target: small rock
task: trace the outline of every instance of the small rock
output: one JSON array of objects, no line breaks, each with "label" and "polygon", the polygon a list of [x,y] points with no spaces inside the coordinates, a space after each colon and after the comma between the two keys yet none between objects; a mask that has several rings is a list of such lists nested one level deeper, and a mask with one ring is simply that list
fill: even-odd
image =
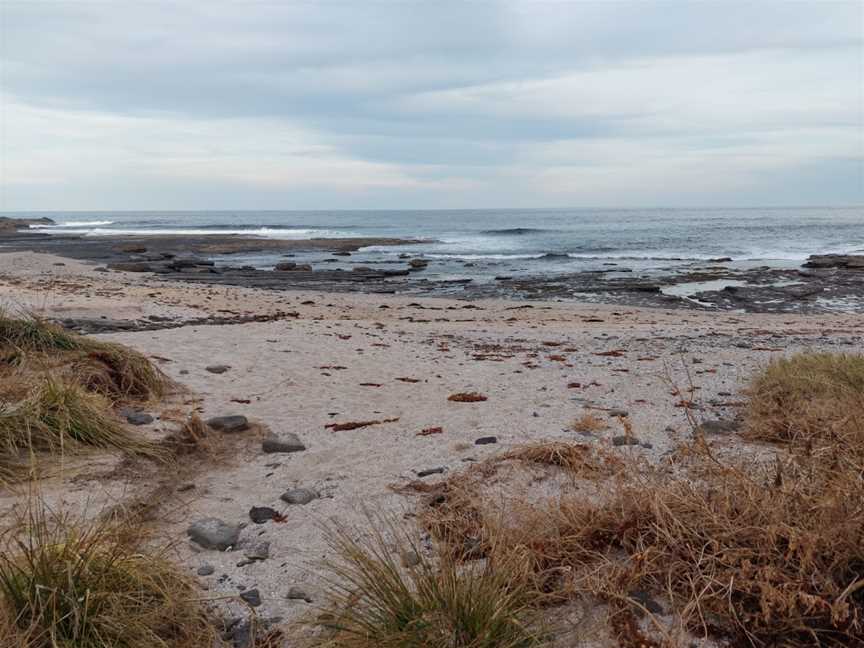
[{"label": "small rock", "polygon": [[288,433],[283,433],[279,436],[272,436],[265,438],[262,442],[262,451],[265,453],[289,453],[303,451],[307,448],[295,433]]},{"label": "small rock", "polygon": [[285,597],[290,600],[303,600],[308,603],[312,603],[312,598],[308,595],[306,591],[296,586],[292,586],[288,591]]},{"label": "small rock", "polygon": [[289,504],[296,505],[305,505],[318,498],[318,493],[310,489],[300,488],[292,489],[284,493],[280,497],[281,500]]},{"label": "small rock", "polygon": [[259,541],[254,543],[244,550],[244,556],[251,561],[261,561],[269,558],[270,545],[270,541]]},{"label": "small rock", "polygon": [[239,526],[229,524],[218,518],[212,517],[198,520],[187,529],[187,534],[193,542],[206,549],[213,549],[223,551],[237,544],[241,530]]},{"label": "small rock", "polygon": [[634,437],[623,435],[612,437],[612,442],[614,446],[621,446],[640,445],[640,441]]},{"label": "small rock", "polygon": [[216,374],[222,374],[228,371],[231,367],[227,365],[213,365],[205,367],[205,370],[211,373]]},{"label": "small rock", "polygon": [[709,421],[705,421],[698,425],[695,430],[695,434],[729,434],[737,431],[740,427],[738,423],[734,421],[714,420]]},{"label": "small rock", "polygon": [[497,437],[493,436],[484,436],[486,437],[481,437],[475,440],[475,445],[479,445],[496,444],[497,442]]},{"label": "small rock", "polygon": [[145,412],[137,412],[131,412],[126,415],[126,419],[128,423],[138,426],[151,424],[154,420],[153,416]]},{"label": "small rock", "polygon": [[215,567],[209,564],[206,564],[199,567],[197,571],[197,575],[204,577],[209,576],[215,573]]},{"label": "small rock", "polygon": [[253,506],[249,511],[249,516],[252,522],[256,524],[262,524],[277,517],[279,514],[276,510],[270,507],[257,507]]},{"label": "small rock", "polygon": [[248,421],[246,417],[242,415],[229,415],[227,416],[214,417],[207,420],[207,424],[214,430],[226,433],[240,432],[248,429]]},{"label": "small rock", "polygon": [[629,416],[629,411],[622,409],[610,409],[607,413],[609,417],[615,418],[618,417],[623,418]]},{"label": "small rock", "polygon": [[445,472],[445,467],[438,467],[436,468],[427,469],[416,472],[417,476],[421,478],[435,474],[441,474]]},{"label": "small rock", "polygon": [[260,593],[257,588],[244,591],[239,594],[240,598],[252,607],[256,607],[260,606],[262,602],[260,597]]},{"label": "small rock", "polygon": [[279,271],[292,271],[296,269],[298,263],[292,262],[280,262],[275,265],[274,270]]}]

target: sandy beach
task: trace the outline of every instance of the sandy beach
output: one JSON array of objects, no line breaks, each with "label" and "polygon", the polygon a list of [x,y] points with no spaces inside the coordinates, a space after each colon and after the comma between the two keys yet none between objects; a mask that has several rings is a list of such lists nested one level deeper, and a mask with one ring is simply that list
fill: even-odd
[{"label": "sandy beach", "polygon": [[[196,410],[205,418],[241,414],[276,435],[296,434],[307,450],[279,455],[262,452],[260,430],[232,434],[230,453],[163,494],[157,536],[173,541],[177,560],[192,573],[213,571],[200,581],[213,597],[231,597],[253,588],[260,592],[259,617],[292,622],[310,613],[323,588],[316,565],[329,556],[321,526],[326,523],[363,524],[367,512],[411,517],[416,501],[394,491],[429,470],[438,471],[422,478],[431,484],[474,463],[533,440],[577,440],[656,463],[693,432],[680,402],[689,401],[700,420],[734,421],[748,377],[773,357],[803,350],[860,351],[864,318],[858,315],[762,315],[627,308],[594,304],[432,299],[379,295],[278,292],[229,286],[211,287],[163,281],[145,274],[94,272],[94,265],[44,254],[17,252],[0,254],[0,301],[8,311],[26,310],[47,318],[147,322],[167,328],[100,335],[142,351],[183,388],[144,429],[156,437],[176,428],[177,412]],[[102,461],[76,468],[75,479],[50,481],[44,486],[55,501],[92,511],[160,486],[145,475],[108,470]],[[193,521],[210,516],[246,525],[244,539],[269,542],[269,558],[244,562],[239,552],[202,551],[184,537]],[[248,519],[251,507],[272,507],[285,514],[285,524],[256,525]],[[609,422],[608,430],[574,433],[570,423],[587,412]],[[206,325],[206,317],[236,318],[273,315],[272,321]],[[279,497],[291,489],[306,489],[315,495],[307,504],[288,504]],[[489,400],[475,403],[450,402],[449,395],[477,391]],[[333,423],[385,421],[354,430],[334,431]],[[249,611],[242,603],[229,600],[218,604],[237,617]],[[726,434],[711,438],[719,446],[738,447],[736,437]],[[17,497],[7,492],[0,500],[0,509],[10,510]],[[632,426],[632,435],[625,436],[624,419]]]}]

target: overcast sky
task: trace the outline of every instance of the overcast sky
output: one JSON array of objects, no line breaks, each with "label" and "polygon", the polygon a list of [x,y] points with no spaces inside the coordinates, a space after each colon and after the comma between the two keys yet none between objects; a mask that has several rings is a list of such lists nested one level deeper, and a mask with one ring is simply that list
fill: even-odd
[{"label": "overcast sky", "polygon": [[623,2],[446,1],[386,2],[376,0],[240,2],[177,0],[170,2],[0,0],[0,210],[73,209],[231,209],[591,206],[851,205],[864,203],[864,3],[796,0]]}]

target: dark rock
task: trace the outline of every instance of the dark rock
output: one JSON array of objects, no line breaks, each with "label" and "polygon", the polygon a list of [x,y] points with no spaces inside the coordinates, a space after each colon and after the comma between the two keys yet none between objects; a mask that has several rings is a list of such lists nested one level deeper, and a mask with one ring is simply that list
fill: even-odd
[{"label": "dark rock", "polygon": [[614,408],[607,411],[608,416],[614,418],[621,418],[628,417],[629,413],[627,410]]},{"label": "dark rock", "polygon": [[251,589],[240,593],[239,597],[249,605],[252,607],[259,607],[262,603],[260,596],[260,593],[258,589]]},{"label": "dark rock", "polygon": [[411,259],[408,264],[412,269],[418,270],[425,269],[429,264],[428,260],[420,259]]},{"label": "dark rock", "polygon": [[293,600],[302,600],[308,603],[312,603],[313,599],[308,595],[306,591],[301,588],[292,585],[289,589],[286,595],[286,599]]},{"label": "dark rock", "polygon": [[841,268],[859,270],[864,270],[864,255],[827,254],[825,255],[811,255],[803,265],[804,267],[813,268]]},{"label": "dark rock", "polygon": [[257,507],[253,506],[249,511],[249,516],[252,522],[256,524],[263,524],[268,521],[273,519],[279,515],[278,511],[270,507]]},{"label": "dark rock", "polygon": [[705,421],[698,425],[695,430],[695,434],[720,435],[734,433],[740,428],[740,424],[734,421],[722,420],[711,420],[709,421]]},{"label": "dark rock", "polygon": [[310,489],[300,488],[292,489],[284,493],[280,497],[281,500],[289,504],[296,505],[305,505],[318,498],[318,493]]},{"label": "dark rock", "polygon": [[435,474],[443,474],[447,470],[443,467],[438,467],[436,468],[427,469],[416,472],[417,476],[421,478]]},{"label": "dark rock", "polygon": [[640,441],[634,437],[623,435],[612,437],[612,442],[614,446],[621,446],[640,445]]},{"label": "dark rock", "polygon": [[294,271],[297,267],[297,262],[280,262],[275,265],[274,270],[279,271]]},{"label": "dark rock", "polygon": [[479,445],[496,444],[497,442],[497,437],[493,436],[486,436],[478,438],[474,441],[475,445]]},{"label": "dark rock", "polygon": [[211,373],[216,374],[222,374],[230,370],[231,367],[227,365],[211,365],[206,367],[205,366],[205,370]]},{"label": "dark rock", "polygon": [[209,576],[215,573],[215,569],[212,565],[206,564],[199,567],[197,571],[197,575],[204,577]]},{"label": "dark rock", "polygon": [[127,413],[126,418],[127,422],[133,425],[139,426],[140,425],[147,425],[153,423],[154,417],[146,412],[135,411]]},{"label": "dark rock", "polygon": [[227,415],[229,416],[212,417],[205,422],[214,430],[226,433],[232,433],[246,430],[249,426],[247,418],[242,415]]},{"label": "dark rock", "polygon": [[130,244],[119,247],[119,252],[134,254],[142,254],[147,252],[147,247],[142,245],[134,244]]},{"label": "dark rock", "polygon": [[139,262],[117,262],[107,264],[108,269],[117,271],[138,273],[145,272],[153,272],[153,267],[149,263]]},{"label": "dark rock", "polygon": [[290,453],[304,451],[306,448],[298,436],[289,432],[283,433],[279,436],[272,436],[265,438],[262,442],[262,451],[265,453]]},{"label": "dark rock", "polygon": [[206,549],[213,549],[223,551],[237,544],[241,530],[238,525],[231,525],[218,518],[211,517],[198,520],[187,529],[187,534],[193,542]]}]

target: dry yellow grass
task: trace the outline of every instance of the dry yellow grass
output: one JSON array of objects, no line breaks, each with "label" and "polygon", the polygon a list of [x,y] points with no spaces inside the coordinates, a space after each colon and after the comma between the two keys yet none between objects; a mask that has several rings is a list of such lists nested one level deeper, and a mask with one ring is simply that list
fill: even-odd
[{"label": "dry yellow grass", "polygon": [[570,429],[576,432],[591,433],[608,429],[608,424],[604,420],[597,417],[589,412],[587,412],[573,421],[570,426]]}]

